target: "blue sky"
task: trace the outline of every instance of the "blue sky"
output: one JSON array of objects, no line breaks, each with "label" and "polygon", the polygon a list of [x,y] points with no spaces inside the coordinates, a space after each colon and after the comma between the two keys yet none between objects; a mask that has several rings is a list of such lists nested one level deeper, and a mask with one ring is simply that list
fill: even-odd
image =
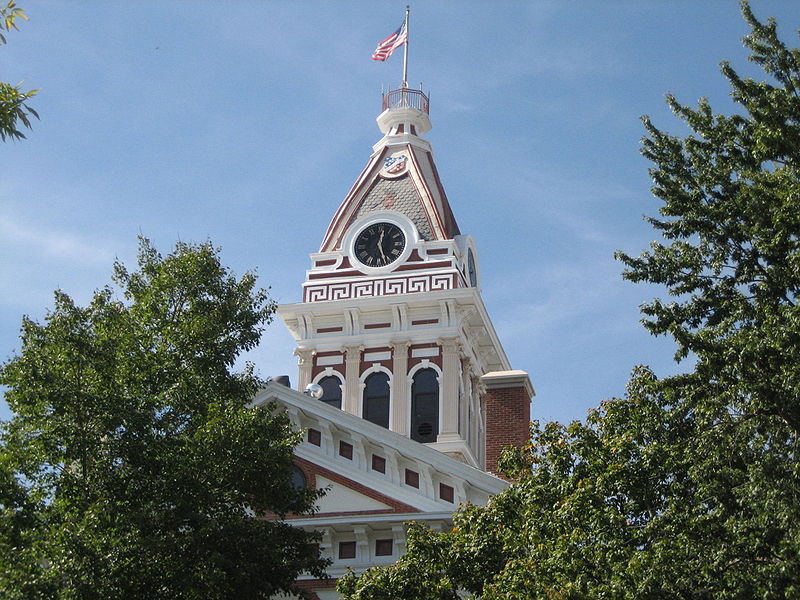
[{"label": "blue sky", "polygon": [[[0,144],[0,360],[18,351],[21,315],[41,320],[52,303],[52,291],[60,287],[82,304],[108,281],[115,256],[133,266],[139,233],[148,237],[165,253],[178,241],[211,241],[222,247],[223,262],[239,273],[255,269],[278,303],[298,302],[309,253],[317,250],[328,221],[361,170],[380,135],[374,120],[380,109],[380,87],[398,85],[403,61],[397,54],[384,64],[369,60],[375,45],[401,23],[405,1],[204,1],[70,2],[19,0],[31,19],[0,48],[1,80],[43,90],[31,104],[42,116],[24,142]],[[741,73],[763,77],[746,59],[740,39],[748,30],[734,1],[616,2],[416,1],[412,5],[409,81],[430,91],[433,129],[427,136],[462,232],[472,234],[478,246],[484,299],[513,366],[529,372],[537,391],[531,415],[544,421],[580,419],[604,398],[621,395],[633,365],[649,364],[662,376],[676,372],[671,341],[649,337],[639,323],[638,306],[662,290],[624,282],[612,254],[618,248],[637,255],[655,236],[641,215],[656,213],[659,204],[649,193],[648,163],[639,155],[640,116],[648,113],[659,127],[680,136],[687,132],[663,103],[667,91],[690,105],[705,95],[720,113],[733,110],[718,62],[729,59]],[[289,373],[296,380],[293,340],[279,321],[268,327],[260,347],[248,355],[262,375]],[[758,18],[777,17],[784,41],[796,47],[800,3],[752,1]]]}]

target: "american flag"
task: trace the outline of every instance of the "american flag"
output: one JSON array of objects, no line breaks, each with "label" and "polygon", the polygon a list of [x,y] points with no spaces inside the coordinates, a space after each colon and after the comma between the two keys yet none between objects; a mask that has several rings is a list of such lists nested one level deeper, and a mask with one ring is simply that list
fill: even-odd
[{"label": "american flag", "polygon": [[407,35],[406,22],[404,21],[400,28],[394,32],[384,40],[379,43],[372,55],[372,60],[380,61],[384,61],[392,54],[394,50],[398,48],[407,42]]}]

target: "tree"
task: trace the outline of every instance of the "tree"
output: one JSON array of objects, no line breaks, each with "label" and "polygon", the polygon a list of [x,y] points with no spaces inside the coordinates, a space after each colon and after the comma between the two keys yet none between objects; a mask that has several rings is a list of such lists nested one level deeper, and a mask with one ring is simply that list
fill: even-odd
[{"label": "tree", "polygon": [[797,305],[800,267],[800,50],[787,48],[778,38],[775,21],[758,22],[745,2],[741,10],[752,31],[743,41],[771,81],[761,82],[742,77],[726,62],[721,67],[741,112],[730,116],[715,114],[706,99],[693,109],[668,96],[667,102],[694,133],[683,139],[664,134],[645,117],[644,155],[653,162],[654,195],[663,201],[660,218],[647,219],[665,238],[638,257],[619,253],[628,280],[663,284],[675,301],[654,300],[642,307],[648,330],[675,338],[678,360],[690,356],[697,361],[691,373],[662,379],[641,366],[634,371],[624,398],[604,402],[584,422],[533,428],[531,446],[506,456],[506,467],[517,480],[486,507],[464,506],[454,517],[454,530],[440,534],[415,527],[410,530],[409,551],[395,566],[344,578],[339,586],[348,600],[400,597],[454,599],[458,590],[485,599],[560,598],[775,598],[800,598],[800,313]]},{"label": "tree", "polygon": [[285,416],[270,408],[251,408],[248,404],[262,383],[249,364],[239,374],[230,371],[241,352],[257,345],[263,324],[270,320],[275,306],[263,290],[256,290],[254,274],[237,278],[220,263],[218,250],[209,244],[180,244],[165,258],[142,239],[138,270],[130,272],[117,261],[113,279],[124,295],[118,300],[110,287],[96,292],[87,307],[78,307],[64,292],[55,293],[55,306],[44,324],[23,320],[21,353],[0,367],[0,383],[9,387],[5,397],[15,415],[3,428],[0,449],[0,586],[4,598],[262,598],[290,589],[301,571],[323,576],[324,564],[312,536],[282,521],[286,513],[309,513],[319,494],[291,485],[293,448],[299,440]]},{"label": "tree", "polygon": [[[25,135],[19,130],[20,124],[31,129],[30,117],[39,118],[38,113],[26,103],[39,91],[37,90],[22,91],[18,85],[13,85],[0,81],[0,139],[4,141],[8,138],[15,139],[24,139]],[[4,31],[18,30],[17,19],[29,20],[24,11],[16,6],[15,0],[9,0],[4,8],[0,8],[0,32]],[[0,33],[0,45],[6,44],[6,37]]]}]

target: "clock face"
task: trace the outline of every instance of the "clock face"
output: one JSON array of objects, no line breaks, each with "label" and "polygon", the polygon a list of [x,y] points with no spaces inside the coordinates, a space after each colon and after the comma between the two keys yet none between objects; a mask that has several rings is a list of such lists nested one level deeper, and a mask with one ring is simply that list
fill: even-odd
[{"label": "clock face", "polygon": [[474,258],[473,254],[472,249],[469,249],[468,254],[468,273],[470,285],[473,287],[477,287],[477,276]]},{"label": "clock face", "polygon": [[354,249],[356,258],[363,264],[369,267],[383,267],[397,260],[404,250],[406,242],[404,233],[398,226],[391,223],[381,222],[369,226],[359,233],[355,240]]}]

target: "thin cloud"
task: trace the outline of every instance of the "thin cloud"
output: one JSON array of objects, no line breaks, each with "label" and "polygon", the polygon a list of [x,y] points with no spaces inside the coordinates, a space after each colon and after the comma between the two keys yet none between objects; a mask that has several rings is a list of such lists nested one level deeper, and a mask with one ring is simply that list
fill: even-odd
[{"label": "thin cloud", "polygon": [[109,265],[114,260],[114,254],[109,248],[90,239],[67,232],[44,228],[22,223],[7,215],[0,215],[0,235],[7,252],[11,249],[20,256],[32,253],[46,259],[75,264],[90,266],[101,264]]}]

